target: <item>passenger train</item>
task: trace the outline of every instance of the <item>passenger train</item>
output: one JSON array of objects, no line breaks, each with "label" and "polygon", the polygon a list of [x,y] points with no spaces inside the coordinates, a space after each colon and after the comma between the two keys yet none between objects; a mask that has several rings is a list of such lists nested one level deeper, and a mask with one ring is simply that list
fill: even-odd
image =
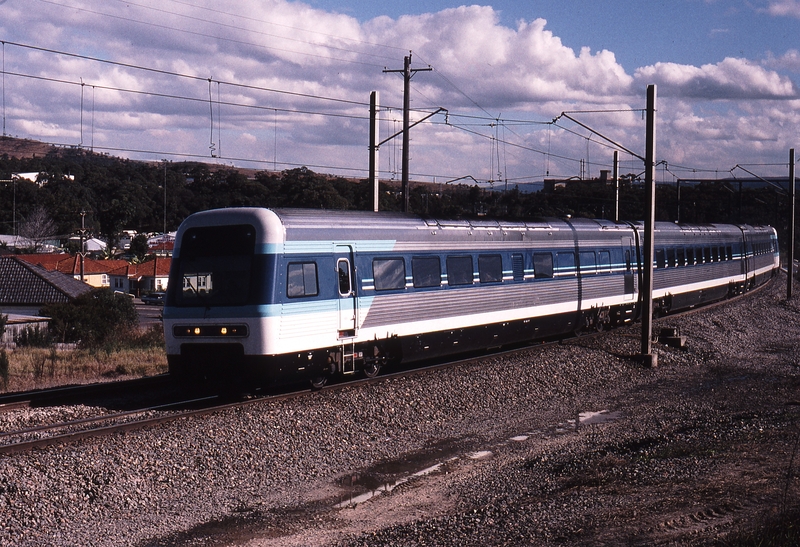
[{"label": "passenger train", "polygon": [[[231,208],[199,212],[188,217],[178,229],[163,316],[170,374],[183,379],[239,380],[258,383],[307,378],[318,388],[331,377],[361,372],[372,377],[384,366],[568,336],[582,330],[598,330],[637,319],[640,307],[644,224],[583,219],[547,219],[530,223],[480,220],[435,220],[397,213],[249,208]],[[656,222],[654,240],[653,313],[662,314],[737,295],[766,282],[779,268],[777,236],[773,227],[711,224],[693,225]]]}]

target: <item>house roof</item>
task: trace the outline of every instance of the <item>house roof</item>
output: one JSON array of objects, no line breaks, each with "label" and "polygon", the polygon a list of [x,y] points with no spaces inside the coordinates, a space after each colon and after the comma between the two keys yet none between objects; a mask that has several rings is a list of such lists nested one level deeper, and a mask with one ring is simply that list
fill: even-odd
[{"label": "house roof", "polygon": [[[26,262],[40,266],[48,270],[55,270],[70,275],[75,276],[80,274],[80,256],[62,253],[58,254],[50,254],[45,253],[41,254],[19,255],[20,259]],[[84,275],[111,273],[110,272],[128,264],[125,260],[95,260],[88,257],[84,259]]]},{"label": "house roof", "polygon": [[129,264],[124,261],[115,261],[124,263],[121,266],[109,272],[109,275],[118,276],[124,276],[134,279],[140,279],[143,277],[168,277],[171,264],[171,258],[167,257],[155,257],[153,260],[149,260],[145,262],[137,264]]},{"label": "house roof", "polygon": [[0,260],[0,305],[41,305],[51,303],[67,302],[86,292],[91,291],[92,287],[58,271],[50,271],[40,266],[26,262],[17,256],[2,256]]}]

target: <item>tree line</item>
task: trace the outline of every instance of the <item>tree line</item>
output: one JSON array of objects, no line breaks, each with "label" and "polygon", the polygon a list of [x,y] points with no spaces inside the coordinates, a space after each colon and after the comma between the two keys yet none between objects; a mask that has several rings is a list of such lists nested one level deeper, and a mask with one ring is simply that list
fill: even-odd
[{"label": "tree line", "polygon": [[[22,180],[0,185],[0,233],[13,234],[15,216],[17,233],[51,231],[48,235],[69,236],[81,228],[81,212],[88,232],[113,244],[121,231],[156,232],[175,230],[184,218],[195,211],[234,206],[288,207],[367,210],[372,208],[372,189],[368,181],[319,174],[303,167],[279,172],[260,171],[247,174],[237,169],[196,162],[146,162],[123,159],[79,149],[55,149],[47,155],[31,158],[0,157],[0,179],[10,180],[12,173],[39,172],[39,185]],[[427,216],[446,218],[500,218],[510,220],[527,220],[544,217],[614,218],[615,194],[612,184],[596,181],[570,181],[547,191],[525,192],[516,187],[501,191],[463,184],[412,183],[409,199],[411,212]],[[788,197],[768,187],[737,188],[724,181],[711,181],[694,184],[658,184],[656,220],[698,223],[732,223],[769,224],[777,227],[782,243],[788,228]],[[621,178],[619,206],[621,219],[634,220],[644,217],[644,190],[642,181],[632,174]],[[380,187],[380,210],[400,211],[403,203],[398,182],[382,181]]]}]

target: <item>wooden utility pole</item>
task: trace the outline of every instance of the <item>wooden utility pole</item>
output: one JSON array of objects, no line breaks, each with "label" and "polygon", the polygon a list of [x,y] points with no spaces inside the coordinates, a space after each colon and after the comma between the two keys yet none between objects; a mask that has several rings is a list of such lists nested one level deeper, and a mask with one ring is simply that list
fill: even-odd
[{"label": "wooden utility pole", "polygon": [[655,159],[656,137],[655,133],[656,113],[656,86],[652,84],[647,86],[646,129],[645,174],[646,198],[646,212],[644,228],[643,258],[642,262],[643,272],[640,294],[642,309],[641,360],[647,366],[657,366],[657,356],[652,353],[652,325],[653,303],[652,297],[653,279],[654,235],[655,213]]},{"label": "wooden utility pole", "polygon": [[384,69],[383,73],[403,73],[404,81],[403,133],[402,156],[402,188],[404,199],[403,211],[408,213],[409,207],[409,139],[410,109],[410,81],[415,72],[422,71],[432,71],[431,67],[419,69],[411,69],[411,54],[404,57],[404,68],[401,70],[392,70]]}]

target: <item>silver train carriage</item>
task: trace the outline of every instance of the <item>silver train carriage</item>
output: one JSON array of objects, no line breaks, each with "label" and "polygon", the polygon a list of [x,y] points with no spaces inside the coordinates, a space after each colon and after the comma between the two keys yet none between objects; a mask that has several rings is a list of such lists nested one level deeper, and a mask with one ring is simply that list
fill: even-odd
[{"label": "silver train carriage", "polygon": [[[170,373],[179,378],[240,379],[251,383],[307,377],[320,386],[330,375],[375,374],[388,363],[409,362],[565,336],[584,329],[599,329],[637,319],[641,278],[643,224],[582,219],[515,222],[424,219],[404,214],[342,211],[234,208],[195,213],[184,220],[177,235],[163,316]],[[655,315],[698,305],[741,293],[767,281],[780,265],[775,229],[742,225],[687,225],[656,222],[653,289]]]}]

